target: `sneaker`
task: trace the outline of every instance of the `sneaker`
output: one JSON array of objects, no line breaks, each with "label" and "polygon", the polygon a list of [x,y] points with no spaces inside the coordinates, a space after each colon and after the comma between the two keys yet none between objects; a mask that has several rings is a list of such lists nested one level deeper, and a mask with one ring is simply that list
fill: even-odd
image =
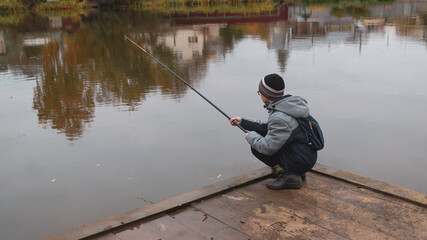
[{"label": "sneaker", "polygon": [[293,173],[289,173],[281,175],[274,180],[266,184],[267,188],[275,190],[288,189],[297,189],[301,187],[302,185],[302,179],[300,175],[297,175]]},{"label": "sneaker", "polygon": [[[279,177],[279,176],[283,174],[284,173],[278,173],[277,170],[276,172],[274,168],[271,168],[271,178],[275,179]],[[305,181],[306,179],[306,173],[302,173],[304,174],[301,174],[302,181]]]}]

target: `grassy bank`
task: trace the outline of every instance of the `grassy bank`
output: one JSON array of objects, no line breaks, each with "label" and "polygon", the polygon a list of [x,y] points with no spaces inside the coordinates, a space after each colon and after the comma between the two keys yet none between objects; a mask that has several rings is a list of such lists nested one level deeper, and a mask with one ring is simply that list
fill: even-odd
[{"label": "grassy bank", "polygon": [[347,6],[363,6],[370,5],[389,4],[393,3],[397,0],[342,0],[338,1],[334,0],[301,0],[301,4],[305,6],[322,6],[326,7]]},{"label": "grassy bank", "polygon": [[263,6],[269,6],[266,8],[270,9],[270,6],[276,5],[284,0],[100,0],[99,2],[100,6],[112,9],[121,9],[144,10],[148,10],[158,12],[170,12],[175,10],[179,12],[190,12],[196,9],[201,10],[202,8],[202,12],[221,11],[228,6],[232,6],[233,10],[227,12],[232,12],[236,11],[236,6],[257,6],[262,7],[257,11],[264,11]]},{"label": "grassy bank", "polygon": [[127,5],[140,4],[152,6],[156,6],[177,5],[201,5],[224,4],[229,4],[250,3],[273,2],[278,2],[278,0],[99,0],[100,5],[109,6],[122,6]]},{"label": "grassy bank", "polygon": [[23,11],[17,14],[9,13],[4,14],[0,14],[0,24],[13,25],[17,25],[23,22],[28,13],[28,12]]},{"label": "grassy bank", "polygon": [[159,6],[158,3],[154,4],[148,4],[144,1],[139,1],[128,7],[136,10],[149,11],[155,13],[169,14],[174,13],[188,13],[195,12],[212,13],[216,12],[239,13],[244,12],[251,13],[255,13],[263,11],[273,11],[277,7],[277,3],[273,1],[267,1],[242,4],[198,4],[190,5],[172,4],[168,4]]},{"label": "grassy bank", "polygon": [[[200,5],[230,4],[262,3],[278,2],[278,0],[99,0],[99,5],[102,7],[111,7],[116,8],[140,6],[148,7],[163,7],[173,5],[189,6]],[[29,10],[43,11],[56,10],[73,10],[83,8],[86,6],[86,0],[80,3],[76,0],[62,0],[55,2],[45,2],[41,0],[0,0],[0,11],[4,12],[8,11]]]},{"label": "grassy bank", "polygon": [[19,11],[34,11],[38,12],[43,11],[47,11],[70,10],[80,10],[86,8],[86,0],[85,0],[80,3],[75,0],[62,0],[55,2],[42,2],[34,0],[35,1],[27,0],[0,0],[0,13],[14,12]]},{"label": "grassy bank", "polygon": [[21,2],[16,0],[1,0],[0,3],[0,13],[3,12],[17,11],[26,9],[25,5]]},{"label": "grassy bank", "polygon": [[78,1],[74,0],[60,0],[62,1],[54,2],[43,2],[38,4],[34,9],[38,12],[48,11],[67,10],[81,10],[85,8],[86,6],[86,0],[79,3]]}]

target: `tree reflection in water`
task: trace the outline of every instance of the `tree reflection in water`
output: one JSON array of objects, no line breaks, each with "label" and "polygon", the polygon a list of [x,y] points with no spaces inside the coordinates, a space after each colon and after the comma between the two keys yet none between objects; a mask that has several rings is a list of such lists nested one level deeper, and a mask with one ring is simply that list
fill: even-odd
[{"label": "tree reflection in water", "polygon": [[147,43],[154,55],[159,56],[162,61],[190,83],[193,84],[201,79],[205,73],[206,56],[202,55],[193,57],[190,61],[179,61],[171,50],[158,43],[159,36],[173,33],[173,28],[155,21],[162,21],[154,18],[148,19],[135,16],[128,18],[122,18],[115,14],[100,14],[97,20],[85,22],[74,34],[64,34],[59,42],[50,42],[44,46],[42,54],[42,64],[43,68],[41,79],[37,80],[37,85],[34,89],[33,108],[38,111],[39,123],[51,127],[66,135],[69,140],[74,140],[82,136],[87,126],[95,116],[95,106],[102,105],[126,106],[126,110],[134,111],[141,102],[146,99],[148,93],[158,91],[175,99],[181,98],[188,90],[179,80],[175,79],[147,57],[124,40],[123,35],[128,32],[140,36],[136,41]]},{"label": "tree reflection in water", "polygon": [[65,134],[70,140],[74,140],[82,135],[86,124],[91,122],[94,116],[95,105],[93,85],[87,84],[85,80],[87,75],[79,71],[76,54],[78,50],[77,46],[69,41],[67,41],[67,48],[63,50],[64,57],[62,58],[60,52],[60,44],[57,42],[49,43],[45,46],[42,54],[43,64],[43,71],[41,80],[37,80],[37,85],[34,90],[33,106],[38,112],[39,123],[46,125],[50,125],[53,129],[56,129]]}]

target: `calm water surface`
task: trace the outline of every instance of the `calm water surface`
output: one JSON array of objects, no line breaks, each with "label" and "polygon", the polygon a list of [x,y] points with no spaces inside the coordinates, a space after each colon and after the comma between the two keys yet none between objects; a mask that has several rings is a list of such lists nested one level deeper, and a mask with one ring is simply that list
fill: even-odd
[{"label": "calm water surface", "polygon": [[396,2],[389,5],[375,5],[358,8],[283,6],[269,12],[230,18],[216,15],[143,12],[114,13],[102,11],[78,18],[24,16],[14,22],[0,25],[0,230],[3,239],[38,239],[166,198],[264,166],[251,155],[241,130],[230,127],[225,118],[193,92],[124,39],[124,33],[142,44],[231,116],[248,116],[265,120],[267,115],[256,92],[260,78],[275,71],[285,78],[287,92],[307,98],[313,114],[320,122],[326,138],[326,148],[319,153],[319,162],[418,191],[427,193],[426,181],[427,131],[425,131],[427,95],[427,2]]}]

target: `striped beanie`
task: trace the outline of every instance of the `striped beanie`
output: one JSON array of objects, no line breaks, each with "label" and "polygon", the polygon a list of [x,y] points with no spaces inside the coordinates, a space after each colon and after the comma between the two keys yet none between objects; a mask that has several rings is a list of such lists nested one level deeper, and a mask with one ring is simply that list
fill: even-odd
[{"label": "striped beanie", "polygon": [[262,95],[268,99],[273,101],[276,100],[284,95],[285,84],[283,78],[277,74],[274,73],[272,74],[267,75],[260,81],[259,86],[259,91]]}]

